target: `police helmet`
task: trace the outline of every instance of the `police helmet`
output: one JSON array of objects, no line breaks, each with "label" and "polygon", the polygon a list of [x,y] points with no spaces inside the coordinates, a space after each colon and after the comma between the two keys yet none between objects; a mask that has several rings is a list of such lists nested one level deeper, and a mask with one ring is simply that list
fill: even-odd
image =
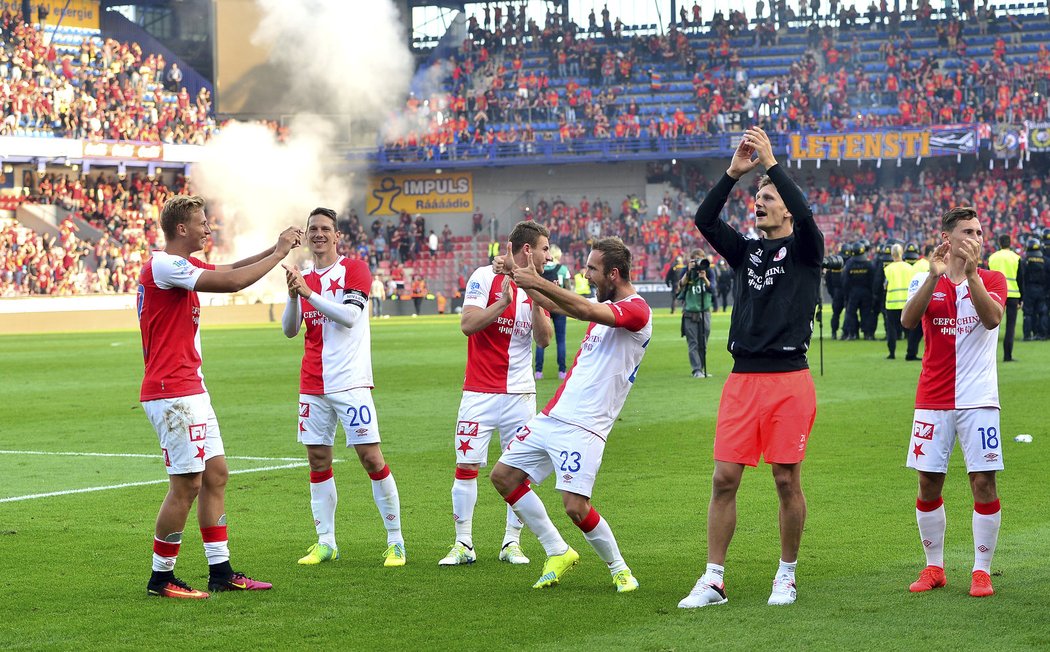
[{"label": "police helmet", "polygon": [[912,253],[918,255],[919,253],[919,248],[917,244],[913,242],[908,242],[905,247],[905,253]]},{"label": "police helmet", "polygon": [[867,240],[862,240],[854,243],[853,247],[854,255],[866,255],[869,246]]},{"label": "police helmet", "polygon": [[1026,244],[1026,250],[1030,252],[1035,252],[1040,251],[1042,247],[1041,243],[1039,239],[1035,237],[1030,237]]},{"label": "police helmet", "polygon": [[1042,230],[1042,240],[1046,243],[1050,242],[1050,227],[1044,227]]},{"label": "police helmet", "polygon": [[879,253],[885,256],[892,256],[892,243],[888,241],[884,243],[879,247]]}]

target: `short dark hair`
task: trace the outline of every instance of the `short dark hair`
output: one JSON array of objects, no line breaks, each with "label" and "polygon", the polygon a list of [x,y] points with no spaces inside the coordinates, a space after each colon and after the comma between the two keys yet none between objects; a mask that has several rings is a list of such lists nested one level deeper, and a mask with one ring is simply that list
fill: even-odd
[{"label": "short dark hair", "polygon": [[338,226],[337,216],[336,212],[332,209],[321,207],[317,207],[311,211],[308,217],[308,221],[315,215],[322,215],[331,219],[334,225]]},{"label": "short dark hair", "polygon": [[606,237],[598,240],[593,244],[592,249],[603,254],[603,273],[608,274],[613,269],[619,270],[621,278],[630,281],[630,272],[632,261],[632,255],[630,250],[619,237]]},{"label": "short dark hair", "polygon": [[976,209],[972,207],[954,207],[945,212],[942,216],[941,221],[941,228],[943,232],[951,232],[959,221],[974,219],[978,217]]},{"label": "short dark hair", "polygon": [[160,220],[162,230],[167,240],[175,238],[177,225],[187,223],[192,215],[198,211],[203,211],[206,201],[198,195],[177,195],[167,200],[162,208]]},{"label": "short dark hair", "polygon": [[997,239],[998,246],[1002,249],[1010,248],[1011,242],[1011,236],[1005,233],[999,235]]},{"label": "short dark hair", "polygon": [[532,221],[521,221],[515,225],[510,235],[511,253],[518,253],[525,244],[535,247],[540,236],[549,238],[549,231],[543,226]]}]

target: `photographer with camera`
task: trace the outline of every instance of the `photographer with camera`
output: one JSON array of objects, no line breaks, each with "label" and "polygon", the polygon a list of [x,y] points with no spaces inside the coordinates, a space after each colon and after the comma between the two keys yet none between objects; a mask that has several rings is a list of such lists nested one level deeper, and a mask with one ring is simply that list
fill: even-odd
[{"label": "photographer with camera", "polygon": [[[804,194],[775,158],[769,136],[759,127],[747,129],[726,171],[704,199],[694,218],[700,233],[735,271],[734,298],[728,345],[735,363],[722,391],[714,438],[714,469],[707,525],[707,568],[690,592],[679,604],[680,609],[725,604],[724,564],[737,521],[736,496],[746,466],[756,467],[761,457],[771,466],[779,499],[780,561],[767,604],[786,605],[796,601],[795,569],[806,515],[806,502],[801,485],[801,466],[816,413],[815,390],[806,355],[813,330],[814,310],[819,299],[824,241]],[[719,216],[737,181],[761,164],[767,173],[758,180],[755,201],[755,226],[764,236],[759,240],[746,239]]]},{"label": "photographer with camera", "polygon": [[706,378],[711,376],[706,369],[707,342],[709,338],[713,300],[712,284],[709,278],[710,262],[700,250],[693,250],[687,265],[686,272],[676,286],[676,294],[683,307],[681,326],[681,335],[686,338],[693,378]]}]

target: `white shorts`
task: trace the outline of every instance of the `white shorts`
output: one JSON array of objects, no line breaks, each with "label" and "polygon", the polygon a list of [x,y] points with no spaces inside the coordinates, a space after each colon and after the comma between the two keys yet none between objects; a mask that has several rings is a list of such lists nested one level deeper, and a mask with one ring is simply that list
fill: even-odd
[{"label": "white shorts", "polygon": [[602,462],[605,442],[601,437],[589,431],[540,413],[512,435],[512,440],[498,461],[526,472],[532,482],[540,484],[552,473],[557,473],[556,489],[591,497],[596,476]]},{"label": "white shorts", "polygon": [[998,471],[1004,469],[1000,425],[1000,410],[995,408],[976,408],[972,409],[944,410],[915,409],[913,424],[906,465],[917,470],[934,473],[946,473],[951,453],[957,438],[963,452],[967,472]]},{"label": "white shorts", "polygon": [[334,446],[337,423],[342,423],[347,447],[363,444],[372,444],[381,442],[376,412],[370,388],[365,387],[346,390],[323,395],[299,395],[298,441],[305,445]]},{"label": "white shorts", "polygon": [[183,397],[145,401],[142,405],[147,417],[156,431],[164,458],[168,475],[204,472],[206,460],[224,455],[224,448],[218,424],[207,393]]},{"label": "white shorts", "polygon": [[499,430],[501,450],[508,445],[512,434],[520,427],[526,424],[536,413],[536,394],[502,394],[473,392],[465,391],[461,399],[455,436],[456,458],[457,464],[474,464],[487,465],[489,444],[493,430]]}]

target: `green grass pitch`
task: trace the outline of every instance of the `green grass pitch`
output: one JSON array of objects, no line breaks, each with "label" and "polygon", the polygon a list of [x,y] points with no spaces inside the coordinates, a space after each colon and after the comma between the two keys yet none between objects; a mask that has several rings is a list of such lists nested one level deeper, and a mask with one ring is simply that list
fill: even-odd
[{"label": "green grass pitch", "polygon": [[[692,650],[697,649],[1046,649],[1050,642],[1045,612],[1050,542],[1047,411],[1050,343],[1016,343],[1017,363],[999,366],[1005,471],[1000,478],[1004,522],[993,568],[996,597],[969,598],[971,497],[958,450],[946,486],[948,587],[930,594],[912,595],[906,589],[925,563],[914,523],[915,473],[903,467],[919,364],[885,360],[885,342],[825,342],[825,376],[818,376],[816,341],[810,356],[817,384],[818,414],[802,476],[810,508],[798,568],[799,601],[793,607],[771,608],[765,604],[779,555],[776,498],[768,466],[746,472],[739,498],[739,524],[727,561],[728,606],[690,611],[675,608],[703,569],[713,430],[720,390],[732,362],[725,348],[729,317],[715,315],[709,357],[713,379],[691,379],[677,317],[659,309],[652,339],[634,388],[609,439],[593,502],[609,521],[642,589],[617,596],[605,567],[563,513],[550,482],[538,489],[554,520],[583,561],[556,589],[532,591],[544,554],[532,535],[522,537],[531,565],[515,568],[497,561],[505,508],[482,471],[473,529],[479,560],[471,567],[439,568],[436,563],[453,541],[450,494],[454,463],[452,441],[467,346],[454,316],[373,322],[374,393],[386,457],[399,485],[409,564],[400,570],[381,567],[385,539],[365,474],[351,451],[338,448],[335,475],[341,496],[336,526],[343,560],[316,568],[295,564],[314,539],[306,468],[299,466],[233,474],[227,493],[233,567],[276,584],[270,593],[220,594],[202,603],[146,598],[152,526],[167,485],[155,438],[136,398],[142,369],[137,331],[1,336],[0,499],[126,484],[121,488],[0,502],[0,648],[11,649],[544,649]],[[248,328],[218,328],[203,324],[204,370],[234,472],[294,464],[304,453],[295,440],[297,381],[302,342],[285,340],[277,324]],[[206,568],[194,515],[190,518],[176,574],[204,589]],[[537,399],[542,406],[557,387],[552,347]],[[141,457],[35,455],[5,451],[132,453]],[[569,322],[570,359],[584,326]],[[1014,443],[1017,433],[1032,433],[1033,444]]]}]

